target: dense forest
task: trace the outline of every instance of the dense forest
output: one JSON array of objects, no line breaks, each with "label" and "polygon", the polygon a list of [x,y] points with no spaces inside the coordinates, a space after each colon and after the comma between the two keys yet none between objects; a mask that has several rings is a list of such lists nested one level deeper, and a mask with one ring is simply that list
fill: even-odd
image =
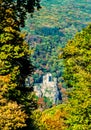
[{"label": "dense forest", "polygon": [[68,99],[65,103],[59,105],[41,112],[38,110],[34,111],[32,117],[34,121],[34,123],[37,127],[37,129],[42,130],[85,130],[90,130],[91,128],[91,85],[91,42],[91,25],[88,26],[88,27],[84,29],[79,33],[77,33],[73,39],[69,41],[68,42],[63,50],[63,53],[59,57],[64,59],[65,68],[64,71],[64,76],[65,82],[66,82],[68,87],[67,92],[69,98]]},{"label": "dense forest", "polygon": [[[30,18],[30,14],[27,15],[27,18],[25,22],[25,28],[22,28],[22,32],[23,30],[26,34],[26,40],[33,51],[35,53],[32,53],[31,58],[32,62],[36,68],[36,70],[33,76],[34,83],[38,83],[42,81],[42,75],[46,74],[48,72],[52,73],[53,76],[58,78],[58,81],[61,82],[63,81],[63,75],[62,77],[63,71],[63,63],[62,59],[60,60],[58,56],[61,52],[60,49],[61,48],[65,47],[66,44],[68,40],[72,38],[76,33],[77,32],[82,30],[82,28],[86,27],[89,23],[91,20],[91,1],[89,0],[86,3],[86,0],[78,1],[80,0],[73,0],[69,1],[67,0],[61,1],[63,0],[57,0],[55,3],[55,0],[49,0],[51,1],[43,0],[41,1],[42,9],[39,11],[35,12],[32,19]],[[66,87],[65,84],[64,87]]]},{"label": "dense forest", "polygon": [[[0,129],[3,130],[91,130],[91,22],[91,1],[81,0],[83,1],[75,0],[70,0],[72,1],[64,0],[65,1],[59,0],[56,1],[52,0],[48,1],[44,0],[40,2],[40,0],[1,0],[0,3]],[[31,85],[38,83],[42,81],[42,76],[48,72],[52,73],[52,75],[58,79],[58,83],[62,83],[62,86],[66,88],[66,92],[67,98],[63,103],[41,111],[38,107],[34,92],[32,91],[32,87],[25,87],[25,80],[29,75],[31,78]]]}]

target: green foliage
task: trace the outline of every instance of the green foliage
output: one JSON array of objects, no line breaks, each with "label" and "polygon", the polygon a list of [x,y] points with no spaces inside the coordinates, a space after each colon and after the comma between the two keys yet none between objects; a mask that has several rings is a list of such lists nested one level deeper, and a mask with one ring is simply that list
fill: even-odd
[{"label": "green foliage", "polygon": [[9,129],[8,130],[14,129],[15,130],[19,128],[25,127],[26,126],[25,122],[27,118],[27,116],[23,110],[21,109],[22,107],[15,102],[5,102],[7,103],[3,105],[5,106],[0,106],[0,129],[5,130]]},{"label": "green foliage", "polygon": [[38,130],[64,130],[66,127],[67,129],[67,127],[64,122],[65,117],[66,119],[67,114],[64,110],[64,107],[60,105],[58,106],[56,106],[52,108],[46,110],[42,112],[39,110],[34,111],[32,114],[32,118],[34,122],[34,125],[36,125]]},{"label": "green foliage", "polygon": [[[79,82],[83,83],[84,85],[89,86],[90,85],[91,73],[91,69],[90,67],[91,63],[90,58],[91,60],[91,50],[90,52],[91,44],[91,34],[90,27],[91,29],[90,25],[88,28],[83,30],[82,32],[77,34],[73,40],[69,41],[64,49],[63,56],[65,64],[65,66],[66,66],[64,71],[66,80],[68,79],[69,80],[70,78],[69,87],[76,85],[74,86],[79,86],[78,83]],[[88,85],[87,84],[88,82]]]},{"label": "green foliage", "polygon": [[[20,26],[24,27],[25,26],[25,22],[26,14],[27,12],[32,14],[35,10],[36,7],[38,11],[41,7],[40,4],[40,0],[7,0],[9,1],[5,0],[1,0],[0,3],[3,13],[5,12],[5,10],[10,8],[11,10],[14,9],[15,11],[11,14],[15,20],[16,23],[18,27]],[[1,17],[1,22],[3,18],[4,18],[2,14]],[[9,21],[12,25],[14,21]],[[15,16],[13,15],[15,12]],[[9,20],[9,16],[8,19]]]},{"label": "green foliage", "polygon": [[[27,127],[27,120],[31,120],[30,119],[29,115],[34,108],[35,110],[36,104],[36,102],[34,98],[34,94],[31,93],[31,88],[26,88],[25,85],[25,78],[32,73],[33,69],[33,67],[29,58],[31,53],[27,44],[24,40],[25,34],[21,34],[20,30],[20,26],[24,26],[24,22],[26,13],[24,12],[34,12],[34,8],[36,5],[38,9],[39,7],[39,1],[37,0],[31,2],[32,1],[28,1],[28,4],[26,0],[22,1],[18,0],[17,1],[9,0],[1,0],[0,3],[0,129],[8,130],[13,129],[15,130],[19,128],[19,129]],[[29,6],[30,2],[31,4],[31,7],[27,7],[25,6]]]},{"label": "green foliage", "polygon": [[18,102],[9,100],[4,96],[9,93],[8,90],[8,84],[10,80],[10,75],[6,75],[8,76],[0,76],[0,129],[7,130],[7,129],[9,130],[13,129],[15,130],[19,128],[21,128],[26,126],[26,123],[25,122],[28,117],[24,110],[23,109],[22,105],[17,104],[17,103]]},{"label": "green foliage", "polygon": [[90,69],[91,63],[91,49],[90,51],[91,45],[91,25],[88,26],[88,27],[84,29],[79,33],[77,33],[73,40],[69,41],[66,46],[63,50],[63,54],[62,55],[64,59],[65,68],[64,73],[64,77],[66,82],[69,88],[70,86],[71,88],[69,92],[69,96],[70,96],[69,102],[66,108],[68,114],[67,121],[68,126],[69,126],[67,130],[90,130],[91,128],[91,67]]},{"label": "green foliage", "polygon": [[[30,118],[31,111],[36,107],[36,103],[34,97],[31,93],[29,88],[25,88],[24,81],[28,74],[31,74],[33,70],[33,66],[31,65],[29,57],[31,52],[29,50],[28,46],[24,40],[24,35],[20,33],[20,26],[24,27],[24,21],[26,17],[26,12],[33,13],[36,7],[40,9],[39,0],[32,0],[34,1],[28,0],[29,1],[24,0],[20,1],[21,0],[0,0],[1,9],[0,16],[0,124],[0,129],[20,129],[24,128],[24,129],[55,130],[65,130],[63,129],[72,130],[86,130],[91,129],[90,121],[91,119],[91,90],[90,86],[91,82],[91,52],[90,47],[91,49],[91,26],[85,29],[80,33],[77,34],[73,40],[69,41],[67,45],[63,51],[62,55],[64,59],[65,68],[64,72],[65,74],[64,78],[67,83],[68,87],[72,87],[69,93],[70,98],[67,105],[66,103],[62,109],[61,105],[48,110],[43,112],[34,111]],[[77,30],[79,31],[83,27],[90,21],[91,15],[90,4],[88,5],[85,0],[83,3],[78,1],[77,5],[73,0],[72,0],[73,4],[70,4],[68,0],[63,1],[59,9],[60,1],[55,1],[53,0],[49,2],[44,1],[44,7],[41,14],[37,13],[36,14],[40,18],[35,18],[31,21],[31,25],[28,26],[28,30],[32,29],[31,33],[37,35],[40,39],[39,43],[42,43],[38,46],[36,41],[31,43],[29,42],[30,45],[34,45],[35,49],[32,59],[34,58],[33,64],[36,64],[37,70],[35,73],[36,80],[41,75],[49,71],[54,74],[55,77],[60,77],[62,72],[62,64],[63,60],[61,61],[56,57],[60,51],[56,51],[60,46],[64,47],[66,40],[71,38]],[[38,26],[38,29],[34,30],[34,24]],[[58,11],[60,15],[56,16]],[[58,5],[54,8],[55,3]],[[51,2],[51,6],[51,10],[49,4]],[[26,21],[30,22],[30,18]],[[34,126],[31,124],[33,120]],[[41,21],[36,19],[43,19]],[[66,9],[64,5],[67,5]],[[83,15],[84,10],[85,14]],[[85,18],[85,21],[82,19]],[[80,4],[79,8],[78,4]],[[68,14],[66,18],[66,14]],[[45,17],[43,20],[44,15]],[[54,14],[51,13],[54,12]],[[48,13],[48,15],[45,14]],[[50,21],[50,23],[47,22]],[[29,119],[32,118],[32,120]]]},{"label": "green foliage", "polygon": [[36,125],[39,130],[82,130],[90,130],[91,128],[91,70],[87,67],[91,65],[91,50],[90,52],[91,44],[91,25],[88,26],[88,27],[84,29],[79,33],[77,33],[75,37],[70,41],[68,42],[66,46],[63,50],[63,52],[61,55],[62,58],[64,58],[64,63],[65,67],[64,74],[64,78],[69,88],[68,91],[68,100],[63,104],[61,104],[57,106],[46,110],[41,112],[41,111],[38,110],[34,111],[32,117],[34,125]]},{"label": "green foliage", "polygon": [[[62,76],[63,72],[63,64],[61,60],[59,59],[58,58],[59,53],[60,53],[58,49],[61,47],[62,49],[66,44],[66,42],[70,39],[79,31],[88,24],[91,20],[91,4],[90,0],[86,1],[87,0],[78,1],[80,0],[70,0],[72,1],[64,0],[65,1],[59,0],[49,0],[51,1],[46,0],[42,0],[41,2],[42,8],[41,10],[34,13],[33,18],[34,19],[30,19],[30,14],[27,14],[27,18],[25,24],[25,28],[22,29],[22,31],[26,31],[27,33],[26,40],[29,44],[31,46],[29,47],[34,49],[34,55],[33,53],[31,59],[34,65],[35,66],[36,66],[35,70],[36,70],[33,76],[35,84],[37,82],[41,82],[41,78],[43,74],[44,75],[48,72],[52,73],[53,76],[57,77],[59,82],[61,82],[62,81],[60,77]],[[38,75],[35,74],[37,73]]]}]

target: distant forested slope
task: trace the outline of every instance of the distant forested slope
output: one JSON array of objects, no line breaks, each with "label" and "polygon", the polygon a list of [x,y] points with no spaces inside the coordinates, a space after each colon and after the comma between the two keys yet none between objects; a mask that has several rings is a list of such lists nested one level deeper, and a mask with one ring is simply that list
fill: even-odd
[{"label": "distant forested slope", "polygon": [[41,2],[42,8],[39,12],[35,12],[32,19],[31,19],[29,13],[27,16],[26,25],[24,29],[21,30],[27,32],[26,40],[30,46],[30,48],[32,48],[34,52],[31,59],[34,65],[35,67],[36,65],[36,71],[33,76],[34,82],[40,82],[42,81],[41,76],[42,75],[45,73],[50,72],[54,75],[52,76],[58,77],[58,82],[63,81],[62,74],[63,69],[62,60],[59,60],[58,57],[60,51],[60,47],[63,48],[68,40],[72,38],[76,33],[78,31],[79,31],[87,25],[91,20],[91,1],[89,0],[88,1],[84,0],[79,1],[79,0],[56,0],[49,0],[51,1],[46,0],[42,0]]},{"label": "distant forested slope", "polygon": [[67,96],[70,97],[64,102],[66,103],[61,104],[45,110],[41,112],[42,111],[37,110],[33,111],[33,113],[32,118],[34,122],[33,123],[38,127],[35,129],[40,130],[91,130],[91,25],[90,25],[84,29],[80,32],[76,33],[76,34],[73,39],[68,41],[66,45],[63,49],[63,53],[60,55],[64,60],[65,69],[64,73],[64,77],[66,82],[68,86],[68,88],[66,91]]}]

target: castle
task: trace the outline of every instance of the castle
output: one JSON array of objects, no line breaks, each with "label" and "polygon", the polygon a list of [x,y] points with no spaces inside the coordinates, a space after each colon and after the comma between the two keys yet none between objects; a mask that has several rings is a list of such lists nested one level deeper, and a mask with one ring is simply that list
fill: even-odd
[{"label": "castle", "polygon": [[45,97],[49,98],[52,103],[53,104],[57,104],[60,99],[59,97],[61,96],[60,93],[60,92],[57,85],[57,78],[53,78],[51,73],[47,73],[44,77],[43,75],[43,82],[39,84],[36,84],[34,87],[34,91],[37,97],[42,98],[40,97]]}]

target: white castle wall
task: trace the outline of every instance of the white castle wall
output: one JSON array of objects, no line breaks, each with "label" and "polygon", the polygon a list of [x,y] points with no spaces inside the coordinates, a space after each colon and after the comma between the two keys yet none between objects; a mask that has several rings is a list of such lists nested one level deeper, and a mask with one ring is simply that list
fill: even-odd
[{"label": "white castle wall", "polygon": [[52,74],[48,73],[44,76],[43,77],[43,83],[39,85],[41,86],[40,90],[38,90],[38,86],[34,86],[34,91],[35,91],[37,96],[40,97],[41,95],[46,97],[50,98],[50,99],[53,103],[54,105],[56,100],[57,100],[58,94],[57,81],[57,79],[56,78],[52,78]]}]

